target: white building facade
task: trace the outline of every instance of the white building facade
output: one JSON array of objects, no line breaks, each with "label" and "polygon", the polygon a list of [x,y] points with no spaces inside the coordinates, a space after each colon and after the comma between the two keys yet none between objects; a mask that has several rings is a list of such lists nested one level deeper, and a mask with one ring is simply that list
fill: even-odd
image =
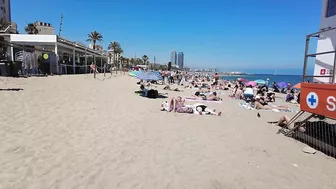
[{"label": "white building facade", "polygon": [[[103,46],[96,44],[95,45],[95,50],[98,51],[103,52],[104,50]],[[93,49],[93,44],[91,44],[93,43],[89,44],[89,48]]]},{"label": "white building facade", "polygon": [[[335,74],[335,70],[333,70],[335,58],[335,53],[328,53],[330,54],[317,55],[314,70],[314,75],[319,76],[331,76]],[[320,26],[320,30],[324,30],[329,28],[336,27],[336,0],[322,0],[323,5],[322,6],[322,12]],[[336,30],[332,30],[330,31],[324,32],[319,35],[317,46],[317,53],[320,53],[330,51],[335,51],[336,47]],[[331,83],[332,79],[331,77],[315,77],[313,81],[317,82]]]}]

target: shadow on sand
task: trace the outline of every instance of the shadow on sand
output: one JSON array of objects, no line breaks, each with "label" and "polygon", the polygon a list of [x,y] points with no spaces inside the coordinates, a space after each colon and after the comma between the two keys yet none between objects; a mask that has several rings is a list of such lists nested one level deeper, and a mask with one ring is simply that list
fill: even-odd
[{"label": "shadow on sand", "polygon": [[24,89],[21,88],[8,88],[4,89],[0,89],[0,91],[20,91]]}]

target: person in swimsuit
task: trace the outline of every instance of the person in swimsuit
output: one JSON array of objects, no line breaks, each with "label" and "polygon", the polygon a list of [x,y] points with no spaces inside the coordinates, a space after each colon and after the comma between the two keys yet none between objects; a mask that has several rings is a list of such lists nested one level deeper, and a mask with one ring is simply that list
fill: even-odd
[{"label": "person in swimsuit", "polygon": [[179,96],[175,99],[176,98],[172,98],[169,104],[169,108],[168,112],[172,112],[173,110],[173,112],[182,113],[187,113],[191,114],[194,113],[194,110],[190,107],[185,106],[185,100],[183,99]]},{"label": "person in swimsuit", "polygon": [[191,98],[187,98],[189,99],[196,100],[201,100],[214,101],[218,101],[222,100],[218,97],[217,98],[217,94],[218,93],[214,92],[213,93],[207,96],[203,96],[198,93],[199,96],[196,96],[196,92],[194,96],[193,94]]},{"label": "person in swimsuit", "polygon": [[206,105],[202,104],[194,104],[193,106],[194,112],[196,112],[200,114],[201,115],[205,115],[209,114],[210,115],[221,116],[221,112],[218,112],[218,113],[214,110],[208,108]]},{"label": "person in swimsuit", "polygon": [[273,109],[280,110],[289,110],[289,107],[287,106],[277,106],[263,105],[260,103],[258,99],[254,99],[253,101],[252,99],[252,107],[256,109],[267,110],[275,110]]}]

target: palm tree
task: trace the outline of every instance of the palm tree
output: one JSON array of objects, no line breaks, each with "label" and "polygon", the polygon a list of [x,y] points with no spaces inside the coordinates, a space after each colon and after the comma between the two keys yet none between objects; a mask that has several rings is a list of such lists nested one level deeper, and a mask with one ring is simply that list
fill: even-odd
[{"label": "palm tree", "polygon": [[37,28],[36,27],[34,23],[28,23],[28,25],[23,29],[25,30],[27,34],[38,34],[39,33]]},{"label": "palm tree", "polygon": [[101,42],[103,41],[103,37],[102,34],[96,31],[94,31],[88,34],[88,38],[87,41],[91,42],[92,40],[93,44],[93,48],[95,51],[97,41]]},{"label": "palm tree", "polygon": [[113,50],[111,51],[115,54],[119,53],[119,54],[123,53],[123,51],[119,42],[115,41],[112,42],[111,41],[108,47],[109,50]]},{"label": "palm tree", "polygon": [[[112,51],[114,55],[121,54],[123,53],[123,51],[119,42],[115,41],[112,42],[111,41],[108,47],[109,50],[113,50]],[[113,61],[116,65],[116,56],[114,56],[114,61]]]},{"label": "palm tree", "polygon": [[142,58],[144,64],[146,65],[148,60],[149,59],[147,55],[144,55]]},{"label": "palm tree", "polygon": [[1,18],[0,19],[0,30],[5,30],[11,23],[6,20],[7,19]]}]

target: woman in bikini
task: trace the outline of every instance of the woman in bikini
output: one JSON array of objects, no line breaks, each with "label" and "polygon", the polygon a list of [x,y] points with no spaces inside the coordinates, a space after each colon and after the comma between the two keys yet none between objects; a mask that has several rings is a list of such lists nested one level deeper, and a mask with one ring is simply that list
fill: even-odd
[{"label": "woman in bikini", "polygon": [[187,113],[191,114],[195,111],[192,110],[194,109],[190,107],[186,107],[184,103],[185,103],[185,100],[183,99],[179,96],[175,99],[176,98],[172,98],[169,104],[169,111],[167,112],[175,111],[173,112],[182,113]]},{"label": "woman in bikini", "polygon": [[275,107],[268,105],[264,105],[258,101],[260,100],[258,99],[254,99],[253,101],[252,99],[252,104],[253,108],[257,109],[266,110],[275,110],[273,109],[282,110],[289,110],[289,107],[287,106],[273,106]]}]

